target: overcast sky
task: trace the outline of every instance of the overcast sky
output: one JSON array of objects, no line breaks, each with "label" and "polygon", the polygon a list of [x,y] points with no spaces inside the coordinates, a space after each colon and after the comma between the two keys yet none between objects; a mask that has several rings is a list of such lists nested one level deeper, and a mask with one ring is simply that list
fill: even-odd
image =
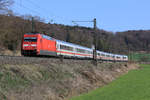
[{"label": "overcast sky", "polygon": [[[98,28],[106,30],[116,32],[116,31],[137,30],[141,30],[141,29],[145,30],[149,30],[150,28],[150,0],[13,0],[16,2],[15,3],[12,8],[18,14],[22,14],[20,15],[26,14],[30,14],[35,16],[39,16],[47,21],[52,21],[59,24],[71,25],[75,25],[71,22],[72,20],[79,21],[90,21],[94,18],[98,19],[97,20],[97,24]],[[91,27],[94,25],[91,23],[78,23],[78,25]]]}]

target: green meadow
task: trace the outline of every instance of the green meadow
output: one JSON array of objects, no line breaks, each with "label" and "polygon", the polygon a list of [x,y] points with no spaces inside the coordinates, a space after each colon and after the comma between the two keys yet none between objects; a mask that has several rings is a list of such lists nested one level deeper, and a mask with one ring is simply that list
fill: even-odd
[{"label": "green meadow", "polygon": [[143,62],[148,61],[150,61],[150,54],[146,53],[133,53],[128,55],[129,59],[129,60],[134,61],[145,61]]},{"label": "green meadow", "polygon": [[142,64],[140,69],[130,71],[128,74],[122,76],[114,81],[108,85],[101,88],[99,88],[86,94],[82,94],[81,96],[75,97],[69,100],[150,100],[150,65],[146,65]]}]

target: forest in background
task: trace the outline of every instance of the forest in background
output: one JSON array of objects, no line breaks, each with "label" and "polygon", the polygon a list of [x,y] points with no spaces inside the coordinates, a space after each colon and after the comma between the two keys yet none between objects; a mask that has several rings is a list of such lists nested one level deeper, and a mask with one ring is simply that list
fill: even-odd
[{"label": "forest in background", "polygon": [[[69,26],[61,24],[51,23],[45,23],[41,18],[36,16],[36,17],[29,15],[18,16],[14,14],[12,10],[9,9],[9,7],[13,2],[9,0],[0,0],[0,50],[4,50],[19,51],[21,46],[21,41],[24,34],[27,33],[32,32],[32,17],[34,17],[35,21],[35,29],[37,33],[40,33],[45,34],[57,39],[77,44],[91,48],[93,43],[93,35],[94,30],[91,28],[87,27],[73,26]],[[123,54],[127,54],[130,52],[149,52],[150,48],[150,30],[133,30],[122,32],[116,32],[116,33],[105,31],[106,30],[97,29],[96,31],[97,45],[97,49],[101,51],[116,53]]]}]

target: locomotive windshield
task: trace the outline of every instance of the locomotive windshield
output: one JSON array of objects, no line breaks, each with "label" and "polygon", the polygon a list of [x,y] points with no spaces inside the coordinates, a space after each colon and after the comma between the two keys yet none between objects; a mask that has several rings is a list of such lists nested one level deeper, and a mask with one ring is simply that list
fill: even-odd
[{"label": "locomotive windshield", "polygon": [[35,37],[25,37],[24,40],[26,42],[37,42],[37,38]]}]

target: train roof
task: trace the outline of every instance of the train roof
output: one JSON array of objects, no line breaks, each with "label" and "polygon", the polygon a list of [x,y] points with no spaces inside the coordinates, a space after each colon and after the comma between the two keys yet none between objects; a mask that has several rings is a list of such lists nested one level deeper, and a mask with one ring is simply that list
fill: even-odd
[{"label": "train roof", "polygon": [[56,40],[56,42],[60,42],[58,43],[70,46],[73,46],[77,48],[85,49],[90,51],[94,50],[93,49],[82,46],[75,44],[63,41],[59,40]]},{"label": "train roof", "polygon": [[49,36],[42,34],[41,33],[42,38],[44,38],[48,40],[57,40]]},{"label": "train roof", "polygon": [[42,34],[38,33],[27,33],[23,35],[41,35],[43,39],[44,38],[48,40],[55,40],[55,39],[47,35]]},{"label": "train roof", "polygon": [[26,33],[23,35],[36,35],[41,33]]}]

